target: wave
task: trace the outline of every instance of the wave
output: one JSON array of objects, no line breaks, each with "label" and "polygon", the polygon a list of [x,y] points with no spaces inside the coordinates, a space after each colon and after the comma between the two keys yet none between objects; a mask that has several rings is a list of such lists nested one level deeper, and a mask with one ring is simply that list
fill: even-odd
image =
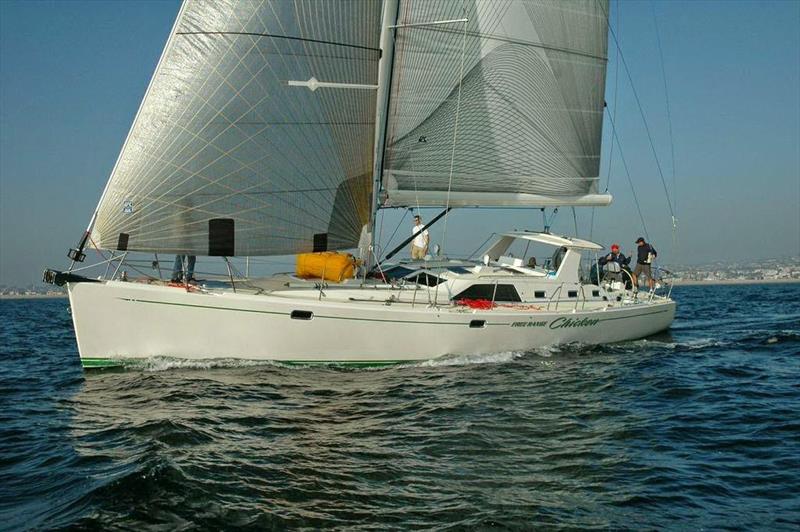
[{"label": "wave", "polygon": [[800,331],[794,330],[779,330],[777,331],[756,331],[745,335],[741,337],[740,342],[752,345],[762,345],[773,346],[777,344],[791,344],[800,342]]},{"label": "wave", "polygon": [[251,368],[264,366],[271,367],[281,367],[290,368],[296,366],[271,360],[257,360],[226,358],[197,360],[163,356],[142,359],[128,360],[123,365],[124,369],[140,370],[146,372],[160,372],[174,370],[198,370],[221,369]]},{"label": "wave", "polygon": [[416,367],[440,367],[470,365],[495,364],[504,364],[523,357],[527,354],[521,351],[509,351],[489,354],[461,355],[449,355],[416,363],[409,364]]}]

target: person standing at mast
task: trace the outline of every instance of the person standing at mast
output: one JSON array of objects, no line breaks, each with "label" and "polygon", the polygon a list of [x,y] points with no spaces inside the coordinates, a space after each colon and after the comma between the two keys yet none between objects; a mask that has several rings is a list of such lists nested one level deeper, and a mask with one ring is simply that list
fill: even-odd
[{"label": "person standing at mast", "polygon": [[415,224],[412,229],[412,234],[416,237],[412,240],[411,255],[412,260],[424,260],[425,256],[427,255],[429,243],[429,235],[428,230],[424,228],[419,215],[415,215],[414,220]]}]

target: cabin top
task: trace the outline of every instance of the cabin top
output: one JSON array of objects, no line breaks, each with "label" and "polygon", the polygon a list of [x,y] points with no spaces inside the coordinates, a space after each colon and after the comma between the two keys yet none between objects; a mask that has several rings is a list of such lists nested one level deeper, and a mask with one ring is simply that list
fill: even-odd
[{"label": "cabin top", "polygon": [[514,231],[500,234],[498,239],[488,248],[484,254],[488,256],[491,260],[496,260],[508,250],[514,240],[519,239],[536,242],[556,247],[561,247],[576,250],[601,250],[605,248],[598,244],[582,239],[556,235],[548,233],[528,231]]}]

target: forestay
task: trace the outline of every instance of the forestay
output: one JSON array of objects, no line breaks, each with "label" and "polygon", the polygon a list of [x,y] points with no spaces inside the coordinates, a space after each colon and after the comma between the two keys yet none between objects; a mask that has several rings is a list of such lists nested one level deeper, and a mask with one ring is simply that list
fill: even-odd
[{"label": "forestay", "polygon": [[[273,255],[355,246],[369,214],[373,155],[381,7],[380,1],[346,0],[198,1],[185,2],[97,210],[92,239],[100,248],[199,254]],[[313,79],[334,85],[323,88],[291,84]],[[208,234],[216,222],[217,236]]]},{"label": "forestay", "polygon": [[[597,194],[607,55],[607,0],[538,1],[534,0],[400,0],[389,109],[383,183],[383,205],[559,205],[608,204],[610,196]],[[469,21],[432,25],[426,23],[464,19]],[[456,116],[459,124],[453,153]]]}]

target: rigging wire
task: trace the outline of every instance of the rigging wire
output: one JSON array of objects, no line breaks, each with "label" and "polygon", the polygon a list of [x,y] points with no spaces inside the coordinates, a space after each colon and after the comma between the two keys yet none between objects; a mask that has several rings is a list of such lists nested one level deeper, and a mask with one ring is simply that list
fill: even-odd
[{"label": "rigging wire", "polygon": [[[465,52],[468,20],[466,17],[466,5],[462,0],[462,10],[464,14],[464,23],[460,62],[460,69],[456,105],[456,111],[454,121],[453,138],[447,194],[446,207],[446,211],[444,217],[444,221],[442,241],[442,247],[443,251],[446,243],[447,225],[448,216],[450,209],[450,196],[451,192],[454,168],[454,162],[457,142],[457,138],[461,99],[462,88],[464,73]],[[441,283],[437,283],[434,295],[434,305],[438,305],[438,291]]]},{"label": "rigging wire", "polygon": [[558,213],[558,207],[555,207],[552,212],[549,219],[546,216],[544,208],[542,211],[545,218],[544,233],[550,233],[550,228],[551,228],[556,216]]},{"label": "rigging wire", "polygon": [[442,249],[446,242],[447,227],[447,223],[450,205],[450,196],[451,192],[454,168],[454,163],[456,148],[461,99],[462,86],[464,74],[464,62],[468,20],[466,18],[466,7],[462,1],[462,8],[465,17],[464,24],[460,62],[460,69],[456,105],[456,111],[454,120],[453,137],[449,174],[446,204],[448,211],[444,217],[444,221],[442,241]]},{"label": "rigging wire", "polygon": [[575,236],[578,237],[578,226],[576,210],[574,206],[571,207],[573,218],[574,224]]},{"label": "rigging wire", "polygon": [[496,232],[492,232],[486,239],[486,240],[481,243],[465,260],[471,260],[473,256],[485,246],[489,241],[489,240],[497,234]]},{"label": "rigging wire", "polygon": [[[110,257],[107,259],[101,248],[97,245],[90,235],[89,240],[98,255],[104,260],[97,264],[90,265],[83,269],[99,266],[105,263],[111,264],[113,261],[118,260],[119,262],[117,270],[124,264],[128,264],[128,267],[147,278],[152,280],[156,280],[156,277],[139,269],[130,263],[130,261],[126,262],[126,257],[127,253],[122,253],[124,254],[115,257],[113,251],[111,252]],[[116,274],[116,269],[114,275]]]},{"label": "rigging wire", "polygon": [[410,211],[410,209],[405,209],[404,215],[398,223],[395,229],[389,238],[386,245],[383,249],[389,249],[393,239],[399,229],[403,223],[406,217]]},{"label": "rigging wire", "polygon": [[670,147],[671,164],[673,192],[673,207],[677,213],[676,181],[674,141],[671,114],[671,110],[669,96],[662,45],[660,37],[660,33],[655,8],[655,2],[651,1],[651,5],[657,45],[659,53],[664,90]]},{"label": "rigging wire", "polygon": [[[663,186],[667,203],[674,227],[676,222],[675,215],[663,171],[654,143],[653,138],[643,108],[641,101],[634,85],[631,72],[620,46],[616,33],[613,28],[609,25],[609,33],[611,34],[619,53],[619,57],[627,77],[643,123],[654,158],[661,182]],[[601,2],[600,7],[605,11]],[[618,138],[616,143],[620,144]],[[608,12],[605,17],[608,18]]]},{"label": "rigging wire", "polygon": [[372,250],[374,256],[376,261],[380,260],[381,250],[381,244],[383,232],[383,226],[385,215],[385,211],[381,209],[381,218],[379,228],[379,233],[378,238],[379,239],[375,240],[374,248],[378,248]]},{"label": "rigging wire", "polygon": [[618,138],[615,123],[609,112],[608,116],[612,126],[612,133],[615,138],[617,138],[618,149],[623,165],[628,182],[630,186],[635,203],[642,225],[643,230],[645,234],[646,240],[651,241],[647,230],[645,221],[638,198],[636,193],[626,160],[623,153],[621,145]]},{"label": "rigging wire", "polygon": [[675,212],[672,213],[672,233],[673,255],[677,258],[677,247],[678,245],[676,219],[677,205],[677,187],[675,165],[675,155],[674,142],[669,94],[667,82],[664,57],[655,7],[655,3],[651,0],[651,8],[655,30],[656,39],[661,66],[662,77],[664,89],[670,148],[672,180],[672,201]]}]

